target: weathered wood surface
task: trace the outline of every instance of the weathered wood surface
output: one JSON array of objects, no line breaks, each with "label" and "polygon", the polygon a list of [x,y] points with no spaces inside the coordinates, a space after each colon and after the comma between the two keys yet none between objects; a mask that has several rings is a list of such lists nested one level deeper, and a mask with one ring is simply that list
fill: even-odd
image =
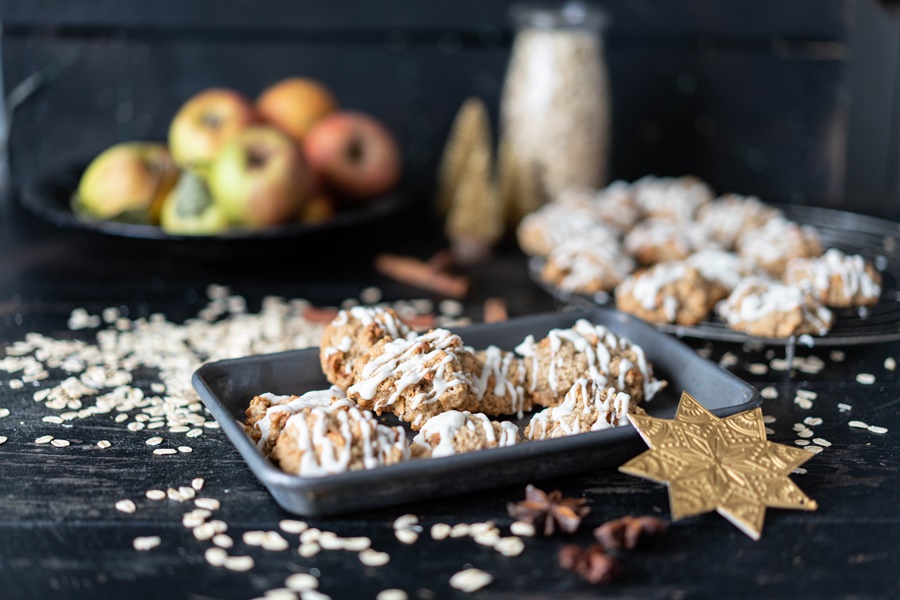
[{"label": "weathered wood surface", "polygon": [[[148,432],[132,433],[106,416],[76,421],[63,435],[73,443],[65,449],[33,444],[38,435],[59,434],[61,426],[40,422],[47,409],[31,399],[32,388],[12,391],[0,375],[0,405],[13,413],[0,421],[0,434],[10,438],[0,449],[0,594],[3,599],[91,598],[248,599],[280,586],[288,574],[315,568],[321,573],[321,590],[335,598],[373,598],[382,588],[403,588],[413,599],[454,597],[447,579],[469,563],[493,574],[496,581],[476,598],[556,598],[567,597],[664,598],[708,597],[891,598],[900,595],[897,499],[900,493],[897,458],[900,453],[900,382],[882,366],[885,356],[900,356],[900,344],[849,348],[844,363],[831,362],[826,351],[814,350],[828,365],[819,375],[748,374],[746,364],[766,360],[764,352],[743,352],[739,346],[716,344],[713,359],[730,350],[742,358],[731,370],[756,386],[776,385],[781,398],[764,402],[765,413],[777,416],[771,440],[792,444],[792,425],[810,415],[825,419],[814,431],[834,444],[807,463],[808,474],[793,477],[821,507],[813,513],[770,510],[762,539],[755,543],[716,514],[697,517],[676,524],[650,548],[627,555],[624,579],[609,588],[596,589],[556,567],[556,551],[567,541],[589,542],[591,527],[624,514],[669,514],[665,488],[608,470],[540,483],[589,500],[592,511],[581,532],[571,538],[527,539],[523,555],[508,559],[468,539],[432,541],[427,534],[410,547],[395,540],[390,523],[402,513],[416,513],[424,524],[493,521],[507,530],[506,504],[523,496],[519,486],[337,518],[311,521],[315,526],[345,535],[365,535],[393,558],[388,566],[365,568],[351,552],[328,551],[308,560],[298,556],[296,535],[288,552],[269,552],[237,542],[233,553],[253,555],[257,567],[245,574],[208,566],[201,557],[209,542],[197,542],[180,521],[188,505],[144,499],[146,489],[186,485],[196,476],[207,480],[203,493],[223,501],[217,515],[227,522],[236,541],[244,530],[273,530],[285,515],[251,474],[221,432],[209,431],[189,442],[192,454],[156,458],[144,443]],[[127,250],[128,244],[107,246],[108,239],[51,229],[6,202],[0,205],[0,348],[34,330],[50,335],[89,336],[88,332],[67,332],[65,322],[72,308],[85,305],[92,313],[110,305],[126,305],[134,315],[162,311],[176,321],[195,314],[207,283],[230,284],[253,304],[267,293],[306,298],[331,305],[371,284],[383,284],[389,298],[420,296],[415,291],[380,281],[358,254],[356,266],[338,269],[299,262],[289,249],[273,255],[270,263],[212,265],[160,252],[157,256]],[[474,318],[480,317],[479,301],[487,296],[506,296],[514,316],[553,308],[553,303],[527,279],[522,257],[509,252],[476,274],[479,293],[467,307]],[[423,256],[441,241],[426,231],[407,240],[382,242],[382,246],[398,251],[418,246]],[[801,410],[792,403],[797,386],[819,393],[812,410]],[[163,545],[146,553],[132,550],[133,537],[160,534]],[[889,428],[883,436],[847,427],[852,418]],[[139,510],[131,515],[114,510],[115,501],[133,498]],[[867,387],[854,381],[858,372],[873,372],[878,382]],[[102,451],[93,444],[107,438],[114,446]],[[851,413],[839,413],[837,402],[852,404]]]}]

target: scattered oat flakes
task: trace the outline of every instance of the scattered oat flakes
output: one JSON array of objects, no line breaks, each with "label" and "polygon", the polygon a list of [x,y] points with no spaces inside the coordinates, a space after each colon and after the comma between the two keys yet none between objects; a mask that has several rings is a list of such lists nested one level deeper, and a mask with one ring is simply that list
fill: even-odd
[{"label": "scattered oat flakes", "polygon": [[279,528],[283,531],[290,534],[300,534],[308,528],[308,524],[303,521],[289,519],[285,519],[279,522]]},{"label": "scattered oat flakes", "polygon": [[494,543],[493,548],[501,554],[510,557],[520,555],[524,549],[524,543],[519,537],[505,537],[499,539]]},{"label": "scattered oat flakes", "polygon": [[769,369],[768,365],[761,363],[753,363],[748,365],[747,369],[751,374],[758,375],[763,375],[767,373]]},{"label": "scattered oat flakes", "polygon": [[788,370],[788,364],[786,359],[778,358],[774,358],[770,360],[769,365],[772,370],[777,371],[783,372]]},{"label": "scattered oat flakes", "polygon": [[192,487],[197,491],[201,491],[203,488],[205,482],[203,478],[194,478],[191,483],[191,487]]},{"label": "scattered oat flakes", "polygon": [[859,373],[856,377],[856,381],[861,384],[866,385],[870,385],[875,383],[876,379],[874,375],[869,373]]},{"label": "scattered oat flakes", "polygon": [[227,552],[223,549],[219,547],[212,547],[205,550],[204,557],[208,564],[215,567],[223,567],[228,558]]},{"label": "scattered oat flakes", "polygon": [[251,570],[254,566],[254,561],[252,557],[248,556],[229,556],[225,561],[224,566],[226,569],[239,572],[245,572]]},{"label": "scattered oat flakes", "polygon": [[449,579],[450,586],[461,591],[470,593],[479,590],[493,582],[493,577],[488,573],[476,568],[469,568],[455,574]]},{"label": "scattered oat flakes", "polygon": [[516,521],[511,524],[510,528],[510,532],[516,536],[529,537],[533,537],[535,534],[535,527],[531,524],[526,522],[520,521]]},{"label": "scattered oat flakes", "polygon": [[50,441],[50,444],[55,447],[67,447],[71,444],[68,440],[62,439],[54,439]]},{"label": "scattered oat flakes", "polygon": [[813,405],[812,401],[810,399],[798,396],[794,398],[794,403],[802,409],[807,410],[811,409]]},{"label": "scattered oat flakes", "polygon": [[167,496],[166,492],[157,489],[153,489],[147,491],[145,495],[148,499],[153,500],[164,500]]},{"label": "scattered oat flakes", "polygon": [[867,427],[868,431],[873,432],[871,433],[882,434],[887,433],[888,429],[884,427],[871,425],[873,426],[871,426]]},{"label": "scattered oat flakes", "polygon": [[212,498],[205,498],[201,497],[194,500],[194,504],[199,508],[200,508],[212,511],[217,510],[222,506],[219,500]]},{"label": "scattered oat flakes", "polygon": [[813,454],[817,454],[822,452],[823,448],[819,446],[815,445],[809,445],[802,448],[805,450]]},{"label": "scattered oat flakes", "polygon": [[810,443],[810,441],[805,439],[796,439],[795,441],[794,439],[794,444],[800,446],[808,446]]},{"label": "scattered oat flakes", "polygon": [[109,441],[105,440],[99,440],[96,445],[100,448],[105,449],[111,447],[111,443]]},{"label": "scattered oat flakes", "polygon": [[798,467],[791,472],[795,474],[799,474],[803,475],[808,473],[808,471],[804,468]]},{"label": "scattered oat flakes", "polygon": [[10,410],[7,408],[0,408],[0,418],[4,418],[10,415]]},{"label": "scattered oat flakes", "polygon": [[772,386],[768,386],[759,391],[762,398],[767,399],[774,399],[778,398],[778,392],[776,388]]},{"label": "scattered oat flakes", "polygon": [[318,554],[321,550],[320,545],[316,542],[303,542],[298,548],[298,554],[305,558],[309,558]]},{"label": "scattered oat flakes", "polygon": [[848,404],[844,403],[838,403],[837,406],[840,412],[848,412],[852,410],[852,406]]},{"label": "scattered oat flakes", "polygon": [[278,532],[272,531],[268,531],[262,540],[260,545],[264,550],[277,552],[286,550],[289,548],[289,544]]},{"label": "scattered oat flakes", "polygon": [[736,365],[739,361],[738,356],[731,352],[726,352],[720,359],[718,364],[722,367],[725,368]]},{"label": "scattered oat flakes", "polygon": [[318,578],[308,573],[296,573],[287,577],[285,581],[285,586],[294,591],[300,592],[317,589],[319,584]]},{"label": "scattered oat flakes", "polygon": [[359,553],[359,559],[362,564],[372,567],[377,567],[385,565],[389,563],[390,557],[388,553],[378,551],[370,548]]},{"label": "scattered oat flakes", "polygon": [[765,427],[764,430],[765,434],[768,435],[773,435],[775,434],[775,430],[769,427]]},{"label": "scattered oat flakes", "polygon": [[128,499],[124,499],[115,503],[115,508],[120,511],[126,513],[134,513],[136,510],[136,505],[132,500]]},{"label": "scattered oat flakes", "polygon": [[394,531],[396,537],[401,543],[408,544],[413,544],[418,540],[419,534],[415,531],[408,529],[398,529]]},{"label": "scattered oat flakes", "polygon": [[393,526],[395,529],[406,528],[418,524],[419,520],[417,516],[412,514],[406,514],[400,516],[393,522]]},{"label": "scattered oat flakes", "polygon": [[221,548],[229,548],[233,547],[234,543],[232,538],[226,534],[222,533],[217,533],[212,538],[212,543]]},{"label": "scattered oat flakes", "polygon": [[169,455],[178,454],[177,450],[169,448],[162,448],[153,450],[153,455]]},{"label": "scattered oat flakes", "polygon": [[450,525],[443,523],[437,523],[431,527],[430,531],[431,537],[435,540],[442,540],[446,539],[449,535],[451,530],[452,529]]},{"label": "scattered oat flakes", "polygon": [[16,390],[21,389],[24,387],[24,383],[22,380],[18,379],[11,379],[8,383],[8,385],[11,389]]},{"label": "scattered oat flakes", "polygon": [[456,538],[463,537],[470,534],[470,525],[465,523],[460,523],[455,525],[451,528],[450,535],[451,538]]},{"label": "scattered oat flakes", "polygon": [[804,424],[812,427],[821,425],[823,423],[823,419],[818,417],[806,417],[803,422]]},{"label": "scattered oat flakes", "polygon": [[0,436],[0,446],[8,441],[8,437],[6,436]]},{"label": "scattered oat flakes", "polygon": [[896,359],[892,357],[887,357],[884,361],[883,365],[885,369],[889,371],[893,371],[896,369],[897,365]]},{"label": "scattered oat flakes", "polygon": [[864,422],[857,420],[853,420],[855,421],[850,421],[848,424],[849,426],[855,428],[868,429],[869,425]]},{"label": "scattered oat flakes", "polygon": [[833,444],[831,442],[823,438],[815,438],[811,441],[816,444],[823,447],[829,447]]},{"label": "scattered oat flakes", "polygon": [[842,362],[846,356],[844,351],[838,350],[832,350],[830,353],[830,357],[832,361],[837,362]]},{"label": "scattered oat flakes", "polygon": [[146,551],[158,547],[161,543],[161,538],[158,536],[145,536],[143,537],[138,537],[133,540],[133,546],[135,550],[142,551]]},{"label": "scattered oat flakes", "polygon": [[795,395],[799,397],[806,398],[811,400],[815,400],[819,394],[811,390],[801,389],[796,389]]},{"label": "scattered oat flakes", "polygon": [[147,439],[145,443],[152,446],[161,444],[163,442],[163,438],[161,437],[154,437]]},{"label": "scattered oat flakes", "polygon": [[767,424],[771,424],[775,423],[777,420],[776,416],[770,415],[764,415],[763,419],[763,423]]},{"label": "scattered oat flakes", "polygon": [[807,429],[803,429],[797,433],[798,436],[802,438],[811,438],[814,434],[813,430]]},{"label": "scattered oat flakes", "polygon": [[377,594],[375,600],[407,600],[408,596],[406,592],[400,589],[393,588],[383,590]]},{"label": "scattered oat flakes", "polygon": [[362,536],[357,536],[355,537],[341,538],[341,549],[348,550],[346,551],[360,552],[371,547],[371,541],[368,537]]},{"label": "scattered oat flakes", "polygon": [[191,453],[193,450],[193,448],[189,446],[178,446],[177,450],[181,453]]},{"label": "scattered oat flakes", "polygon": [[211,523],[201,523],[192,529],[192,533],[197,540],[204,541],[212,539],[216,534],[216,527]]}]

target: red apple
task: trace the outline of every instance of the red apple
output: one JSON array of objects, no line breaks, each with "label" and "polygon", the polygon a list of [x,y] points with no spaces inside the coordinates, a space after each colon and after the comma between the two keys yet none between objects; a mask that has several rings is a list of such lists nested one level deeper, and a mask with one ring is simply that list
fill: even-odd
[{"label": "red apple", "polygon": [[256,228],[296,219],[311,190],[311,179],[308,167],[300,149],[288,135],[274,128],[263,126],[253,126],[237,134],[218,154],[210,167],[208,181],[215,202],[233,224]]},{"label": "red apple", "polygon": [[319,121],[304,138],[304,149],[314,173],[319,176],[326,186],[352,202],[372,198],[390,191],[399,181],[402,168],[401,154],[397,142],[389,131],[372,117],[356,112],[337,112]]},{"label": "red apple", "polygon": [[266,122],[286,132],[299,143],[315,123],[327,115],[335,111],[337,103],[332,93],[320,83],[310,79],[296,77],[283,80],[267,88],[256,101],[256,108],[261,118]]},{"label": "red apple", "polygon": [[183,105],[174,118],[169,128],[169,147],[175,161],[182,166],[190,168],[205,176],[209,166],[221,148],[237,134],[258,120],[252,104],[242,95],[232,90],[215,88],[203,91],[194,96]]}]

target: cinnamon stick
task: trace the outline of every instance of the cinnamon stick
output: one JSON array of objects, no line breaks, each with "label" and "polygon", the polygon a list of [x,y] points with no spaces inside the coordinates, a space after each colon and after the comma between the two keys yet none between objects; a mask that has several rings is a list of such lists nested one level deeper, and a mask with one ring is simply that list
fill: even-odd
[{"label": "cinnamon stick", "polygon": [[440,295],[458,299],[462,299],[468,292],[470,284],[468,278],[461,276],[450,275],[434,269],[427,263],[412,257],[387,254],[381,254],[376,257],[374,266],[377,272],[396,281],[436,293]]}]

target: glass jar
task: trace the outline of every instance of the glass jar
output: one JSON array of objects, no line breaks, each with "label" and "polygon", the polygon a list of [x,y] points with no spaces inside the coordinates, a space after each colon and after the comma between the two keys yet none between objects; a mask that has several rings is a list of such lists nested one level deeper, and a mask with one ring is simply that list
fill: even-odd
[{"label": "glass jar", "polygon": [[610,98],[602,35],[606,20],[604,13],[581,2],[570,2],[556,7],[530,4],[514,5],[510,12],[517,30],[501,99],[501,188],[508,213],[516,220],[572,187],[599,187],[606,183],[610,133]]}]

